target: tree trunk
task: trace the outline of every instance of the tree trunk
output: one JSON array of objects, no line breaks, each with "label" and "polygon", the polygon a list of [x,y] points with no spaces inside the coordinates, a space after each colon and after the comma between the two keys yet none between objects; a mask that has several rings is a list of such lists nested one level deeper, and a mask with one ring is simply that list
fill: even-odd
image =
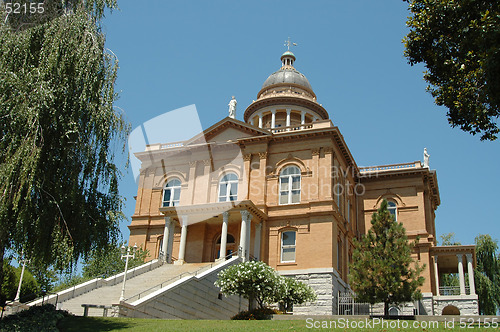
[{"label": "tree trunk", "polygon": [[390,303],[386,301],[385,303],[384,301],[384,318],[389,318],[389,305]]},{"label": "tree trunk", "polygon": [[4,268],[3,270],[4,264],[4,255],[5,249],[3,245],[3,241],[0,241],[0,306],[4,307],[4,294],[5,290],[3,289],[2,288],[4,277]]},{"label": "tree trunk", "polygon": [[249,296],[249,303],[248,310],[250,311],[255,309],[255,297],[253,296]]}]

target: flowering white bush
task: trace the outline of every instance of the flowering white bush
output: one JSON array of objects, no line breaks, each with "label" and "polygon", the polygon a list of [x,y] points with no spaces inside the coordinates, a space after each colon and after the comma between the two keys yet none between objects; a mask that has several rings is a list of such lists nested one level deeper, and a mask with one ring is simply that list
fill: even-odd
[{"label": "flowering white bush", "polygon": [[218,278],[214,285],[220,288],[222,293],[226,295],[231,295],[235,294],[240,295],[251,301],[256,300],[260,308],[264,308],[265,303],[271,303],[276,302],[279,295],[279,281],[280,277],[276,271],[263,262],[257,261],[251,261],[232,266],[218,273]]},{"label": "flowering white bush", "polygon": [[309,301],[313,301],[317,298],[312,288],[297,280],[290,278],[282,277],[273,269],[263,262],[257,261],[250,261],[232,266],[220,272],[214,285],[220,288],[222,293],[226,295],[240,295],[251,301],[256,300],[260,308],[264,308],[266,303],[273,303],[278,302],[284,305],[285,308],[290,309],[292,304],[300,304]]}]

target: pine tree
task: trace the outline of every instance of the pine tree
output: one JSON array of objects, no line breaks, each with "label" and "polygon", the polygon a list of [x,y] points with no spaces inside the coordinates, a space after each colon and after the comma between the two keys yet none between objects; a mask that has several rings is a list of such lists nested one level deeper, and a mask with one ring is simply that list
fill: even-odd
[{"label": "pine tree", "polygon": [[417,288],[423,284],[424,279],[420,274],[425,267],[420,265],[412,259],[411,253],[415,243],[409,243],[402,223],[397,223],[387,208],[387,200],[383,201],[377,212],[372,215],[372,227],[360,241],[354,240],[355,248],[351,265],[349,278],[352,289],[356,292],[358,299],[372,304],[384,302],[384,315],[388,316],[390,304],[397,304],[420,298],[420,292]]}]

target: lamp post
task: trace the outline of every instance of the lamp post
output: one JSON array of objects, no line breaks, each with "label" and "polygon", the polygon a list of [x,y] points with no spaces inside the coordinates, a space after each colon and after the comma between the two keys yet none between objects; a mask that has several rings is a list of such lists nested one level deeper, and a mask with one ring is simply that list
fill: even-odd
[{"label": "lamp post", "polygon": [[16,295],[14,301],[15,302],[19,302],[20,300],[21,287],[23,279],[24,271],[25,271],[26,261],[27,261],[25,257],[24,256],[24,251],[23,253],[22,251],[21,256],[23,256],[23,264],[20,277],[19,283]]},{"label": "lamp post", "polygon": [[124,300],[125,288],[127,272],[128,266],[129,258],[135,258],[135,254],[137,249],[137,245],[135,244],[133,248],[133,251],[131,255],[130,252],[130,247],[127,247],[127,250],[124,245],[122,245],[121,250],[122,256],[121,254],[121,259],[126,259],[123,281],[121,294],[120,298],[120,302]]}]

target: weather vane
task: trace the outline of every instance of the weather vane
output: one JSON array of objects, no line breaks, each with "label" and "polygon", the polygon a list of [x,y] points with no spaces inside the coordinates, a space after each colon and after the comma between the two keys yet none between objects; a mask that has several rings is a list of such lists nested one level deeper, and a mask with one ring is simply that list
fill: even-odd
[{"label": "weather vane", "polygon": [[284,46],[286,46],[288,49],[289,52],[291,46],[297,46],[297,43],[293,43],[290,41],[290,37],[289,36],[287,41],[286,39]]}]

